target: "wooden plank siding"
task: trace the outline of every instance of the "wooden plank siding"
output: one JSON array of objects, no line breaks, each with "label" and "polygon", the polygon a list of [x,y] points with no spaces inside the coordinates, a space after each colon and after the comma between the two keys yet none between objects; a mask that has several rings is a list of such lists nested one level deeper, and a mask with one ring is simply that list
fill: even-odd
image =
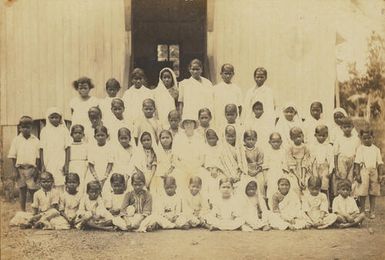
[{"label": "wooden plank siding", "polygon": [[319,100],[324,103],[324,115],[330,115],[334,105],[334,88],[336,75],[335,66],[335,27],[328,8],[329,1],[299,0],[293,0],[288,4],[282,4],[286,1],[252,0],[233,1],[229,0],[208,0],[210,7],[214,1],[215,10],[209,14],[215,17],[208,17],[212,27],[212,32],[209,32],[208,43],[208,55],[214,62],[209,67],[215,69],[210,74],[216,76],[210,80],[220,82],[220,68],[222,64],[228,62],[234,65],[235,69],[234,81],[242,88],[244,95],[251,86],[255,85],[253,78],[253,73],[256,67],[263,66],[268,70],[268,79],[266,83],[273,88],[277,107],[281,108],[286,101],[293,101],[305,116],[309,113],[309,106],[312,101]]},{"label": "wooden plank siding", "polygon": [[105,97],[105,83],[108,78],[114,77],[123,83],[123,76],[126,49],[125,42],[126,33],[125,29],[124,0],[19,0],[15,1],[0,1],[0,17],[1,46],[0,50],[1,64],[1,114],[0,125],[16,125],[19,119],[23,114],[27,114],[36,119],[43,119],[47,108],[51,106],[58,106],[63,110],[66,120],[70,115],[68,104],[70,99],[77,94],[73,89],[71,84],[73,80],[83,75],[91,78],[96,87],[90,94],[100,97]]}]

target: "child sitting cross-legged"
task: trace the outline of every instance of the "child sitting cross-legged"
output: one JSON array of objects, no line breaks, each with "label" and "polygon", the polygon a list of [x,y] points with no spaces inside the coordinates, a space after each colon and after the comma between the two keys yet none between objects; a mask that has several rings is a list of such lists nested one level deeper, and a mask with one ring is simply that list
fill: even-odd
[{"label": "child sitting cross-legged", "polygon": [[33,202],[31,206],[33,210],[33,213],[19,211],[15,216],[10,222],[10,226],[19,226],[22,228],[33,228],[31,227],[42,229],[69,229],[70,227],[66,219],[61,216],[58,210],[59,206],[59,194],[57,189],[53,189],[54,183],[54,178],[52,174],[48,172],[43,172],[40,177],[40,183],[41,189],[34,193]]},{"label": "child sitting cross-legged", "polygon": [[302,197],[302,209],[306,215],[311,226],[320,229],[326,228],[330,226],[337,220],[337,216],[333,213],[329,214],[328,211],[328,202],[326,194],[321,192],[322,181],[320,177],[316,176],[311,176],[308,180],[308,190],[304,192],[304,194]]},{"label": "child sitting cross-legged", "polygon": [[190,192],[185,195],[182,202],[182,206],[183,210],[181,218],[184,218],[184,224],[181,226],[185,229],[197,227],[201,227],[205,226],[205,218],[209,210],[209,205],[207,199],[204,198],[201,193],[202,180],[199,176],[195,176],[190,178],[189,184],[189,188]]},{"label": "child sitting cross-legged", "polygon": [[337,215],[337,220],[336,222],[338,227],[343,228],[353,227],[355,226],[360,227],[362,223],[365,219],[365,212],[360,212],[354,199],[350,195],[352,188],[351,181],[344,179],[346,180],[341,180],[338,184],[337,188],[339,195],[333,199],[332,211]]},{"label": "child sitting cross-legged", "polygon": [[92,229],[111,230],[113,229],[112,222],[112,214],[105,208],[101,194],[102,189],[101,185],[99,181],[94,180],[88,183],[86,187],[86,194],[83,196],[75,222],[75,227],[78,229]]},{"label": "child sitting cross-legged", "polygon": [[[138,229],[142,221],[151,214],[152,210],[152,197],[150,193],[145,189],[145,182],[146,184],[145,176],[143,172],[136,168],[136,170],[133,174],[131,178],[131,183],[133,190],[125,194],[122,205],[120,211],[120,215],[125,222],[127,230],[134,230]],[[115,218],[113,222],[116,222]]]},{"label": "child sitting cross-legged", "polygon": [[185,221],[181,218],[182,208],[182,199],[176,192],[177,187],[175,178],[171,176],[166,176],[164,179],[164,184],[165,194],[159,197],[156,201],[153,213],[142,222],[140,226],[138,231],[142,232],[151,231],[160,228],[165,229],[169,229],[182,228],[183,222]]}]

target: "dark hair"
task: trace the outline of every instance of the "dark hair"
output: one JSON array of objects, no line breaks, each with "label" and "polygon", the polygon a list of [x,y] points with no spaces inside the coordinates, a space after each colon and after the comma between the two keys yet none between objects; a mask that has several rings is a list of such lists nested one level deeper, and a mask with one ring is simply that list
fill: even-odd
[{"label": "dark hair", "polygon": [[149,136],[152,141],[152,137],[150,133],[146,131],[144,132],[140,135],[140,142],[142,142],[143,137],[147,135]]},{"label": "dark hair", "polygon": [[171,110],[168,114],[168,119],[169,121],[172,115],[177,115],[180,120],[181,120],[181,116],[178,110],[174,109],[175,110]]},{"label": "dark hair", "polygon": [[348,188],[351,192],[352,188],[352,183],[347,179],[343,179],[339,181],[337,185],[337,190],[339,190],[343,188]]},{"label": "dark hair", "polygon": [[257,138],[257,132],[254,130],[246,130],[244,133],[243,137],[244,141],[247,137],[250,137],[255,136],[253,137]]},{"label": "dark hair", "polygon": [[155,108],[155,101],[154,100],[150,98],[147,98],[143,100],[142,105],[143,107],[145,103],[149,103],[150,102]]},{"label": "dark hair", "polygon": [[120,105],[124,108],[125,107],[124,102],[121,98],[113,98],[111,102],[111,108],[115,102],[115,104],[118,104]]},{"label": "dark hair", "polygon": [[22,116],[19,120],[19,124],[20,128],[22,126],[32,126],[33,124],[33,119],[29,116]]},{"label": "dark hair", "polygon": [[106,89],[111,88],[115,88],[119,90],[120,90],[121,87],[119,81],[114,78],[111,78],[107,80],[106,84],[105,88],[106,86]]},{"label": "dark hair", "polygon": [[285,181],[288,182],[289,186],[291,186],[290,183],[289,179],[288,179],[284,177],[280,178],[279,178],[277,182],[278,186],[281,182]]},{"label": "dark hair", "polygon": [[[171,141],[173,138],[172,133],[168,130],[164,129],[160,131],[162,132],[159,133],[159,141],[160,139],[162,135],[162,134],[166,133],[171,137]],[[172,143],[171,144],[172,146]]]},{"label": "dark hair", "polygon": [[69,180],[70,179],[72,178],[76,180],[78,184],[79,182],[80,184],[80,178],[78,174],[76,173],[71,172],[69,173],[65,176],[65,184],[67,184]]},{"label": "dark hair", "polygon": [[72,136],[75,130],[73,129],[77,128],[80,128],[83,134],[84,134],[84,130],[85,130],[83,125],[77,124],[76,124],[72,126],[71,129],[70,135]]},{"label": "dark hair", "polygon": [[310,109],[315,106],[319,106],[321,108],[321,112],[323,112],[323,106],[321,102],[315,101],[317,102],[313,102],[310,106]]},{"label": "dark hair", "polygon": [[365,126],[364,128],[360,130],[360,134],[361,138],[364,134],[368,134],[373,137],[374,136],[374,132],[373,131],[369,126]]},{"label": "dark hair", "polygon": [[322,182],[321,178],[318,176],[310,176],[307,183],[308,187],[308,188],[312,188],[319,189],[321,188]]},{"label": "dark hair", "polygon": [[226,112],[235,111],[238,115],[237,106],[234,104],[227,104],[225,107],[225,114]]},{"label": "dark hair", "polygon": [[270,141],[274,134],[275,135],[280,136],[278,137],[282,140],[281,134],[278,132],[274,132],[270,134],[269,137],[269,139]]},{"label": "dark hair", "polygon": [[290,130],[290,137],[291,139],[296,135],[302,134],[303,136],[303,132],[301,128],[299,127],[292,127]]},{"label": "dark hair", "polygon": [[90,107],[88,111],[88,115],[90,115],[90,113],[94,110],[96,110],[99,114],[102,119],[102,113],[100,108],[98,107],[100,106],[92,106],[94,107]]},{"label": "dark hair", "polygon": [[176,181],[174,177],[172,176],[167,176],[163,178],[163,185],[166,186],[167,184],[172,185],[176,185]]},{"label": "dark hair", "polygon": [[119,173],[113,173],[110,178],[110,182],[111,184],[115,181],[119,182],[120,183],[124,183],[125,185],[125,179],[124,175],[123,175]]},{"label": "dark hair", "polygon": [[131,73],[131,78],[137,78],[139,77],[145,80],[146,79],[145,74],[143,69],[139,68],[134,68],[132,72]]},{"label": "dark hair", "polygon": [[76,91],[77,90],[78,90],[79,85],[82,84],[88,84],[88,85],[90,89],[94,88],[94,86],[90,78],[86,77],[80,77],[80,78],[74,81],[73,82],[72,84]]},{"label": "dark hair", "polygon": [[328,127],[325,125],[318,125],[317,127],[316,125],[315,132],[316,134],[327,133],[328,135]]},{"label": "dark hair", "polygon": [[100,192],[102,188],[99,182],[95,180],[88,182],[86,186],[86,190],[87,194],[91,189],[96,189]]},{"label": "dark hair", "polygon": [[257,101],[253,104],[252,108],[254,111],[254,108],[258,105],[262,107],[263,110],[263,103],[259,101]]},{"label": "dark hair", "polygon": [[341,117],[340,123],[341,121],[341,126],[347,126],[345,125],[353,126],[353,121],[351,117],[343,117],[342,119]]},{"label": "dark hair", "polygon": [[209,108],[201,108],[198,113],[198,119],[202,113],[207,112],[210,118],[212,118],[212,116],[211,112]]},{"label": "dark hair", "polygon": [[266,78],[267,78],[267,70],[263,67],[257,67],[254,72],[254,78],[259,70],[260,71],[263,72]]},{"label": "dark hair", "polygon": [[219,182],[219,187],[224,183],[225,183],[229,182],[233,188],[233,186],[234,182],[232,178],[226,177],[224,177],[220,179]]},{"label": "dark hair", "polygon": [[189,181],[189,185],[191,185],[191,184],[196,182],[197,183],[201,186],[202,184],[202,179],[198,176],[195,176],[191,177]]},{"label": "dark hair", "polygon": [[96,126],[94,130],[94,133],[96,136],[97,132],[104,132],[108,137],[108,131],[106,127],[104,126]]},{"label": "dark hair", "polygon": [[221,73],[224,72],[225,69],[231,70],[234,74],[235,70],[234,72],[234,66],[232,64],[226,63],[222,65],[221,68]]},{"label": "dark hair", "polygon": [[236,134],[236,130],[234,126],[232,125],[227,125],[225,128],[225,135],[228,131],[229,130],[231,129],[232,131],[233,129]]},{"label": "dark hair", "polygon": [[136,170],[131,177],[131,184],[133,184],[135,180],[139,180],[143,182],[144,184],[145,182],[145,176],[143,172],[136,168]]},{"label": "dark hair", "polygon": [[41,173],[39,178],[40,180],[44,178],[43,177],[45,174],[47,178],[48,177],[50,180],[54,181],[54,177],[53,177],[52,173],[48,172],[49,171],[45,171]]},{"label": "dark hair", "polygon": [[187,68],[191,68],[193,64],[198,64],[202,69],[203,67],[203,66],[202,62],[198,59],[194,59],[189,63],[189,67]]},{"label": "dark hair", "polygon": [[119,127],[118,133],[118,137],[122,135],[124,133],[126,133],[129,137],[131,140],[131,132],[128,128],[124,127],[120,128]]}]

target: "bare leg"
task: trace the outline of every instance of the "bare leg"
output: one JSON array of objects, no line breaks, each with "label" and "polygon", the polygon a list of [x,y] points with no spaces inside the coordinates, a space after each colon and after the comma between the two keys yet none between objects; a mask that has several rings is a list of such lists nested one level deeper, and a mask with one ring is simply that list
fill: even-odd
[{"label": "bare leg", "polygon": [[366,196],[359,196],[360,212],[364,212],[363,213],[365,212],[365,206]]},{"label": "bare leg", "polygon": [[370,195],[369,195],[370,211],[370,218],[373,219],[375,218],[375,208],[376,196]]},{"label": "bare leg", "polygon": [[27,191],[27,187],[25,186],[26,187],[21,187],[20,190],[20,203],[21,209],[22,211],[26,211],[26,205]]}]

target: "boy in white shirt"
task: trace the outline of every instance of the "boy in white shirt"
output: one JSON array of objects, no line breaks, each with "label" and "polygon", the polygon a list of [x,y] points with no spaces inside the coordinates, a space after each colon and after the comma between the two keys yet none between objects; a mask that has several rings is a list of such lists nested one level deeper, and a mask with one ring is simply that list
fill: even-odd
[{"label": "boy in white shirt", "polygon": [[385,182],[385,173],[384,164],[382,160],[381,153],[379,148],[373,144],[373,130],[367,128],[360,131],[360,135],[362,143],[357,149],[355,158],[354,163],[354,175],[357,182],[359,183],[357,187],[355,195],[359,195],[360,208],[361,212],[365,212],[365,204],[366,198],[369,194],[370,210],[370,218],[373,219],[375,218],[375,205],[376,197],[381,195],[380,190],[380,184]]},{"label": "boy in white shirt", "polygon": [[9,149],[8,158],[12,159],[13,171],[13,176],[20,190],[20,202],[21,210],[24,211],[26,210],[26,206],[27,190],[30,194],[32,198],[35,192],[39,188],[35,182],[38,174],[37,166],[40,166],[39,145],[39,139],[35,136],[31,134],[33,122],[32,118],[28,116],[22,116],[19,122],[19,126],[20,134],[13,139],[10,150]]}]

